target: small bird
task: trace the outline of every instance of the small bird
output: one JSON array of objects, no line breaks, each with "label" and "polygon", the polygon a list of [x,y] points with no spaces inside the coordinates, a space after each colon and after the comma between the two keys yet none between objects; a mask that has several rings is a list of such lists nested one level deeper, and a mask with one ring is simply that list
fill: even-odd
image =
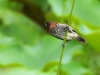
[{"label": "small bird", "polygon": [[68,42],[75,39],[76,40],[77,40],[83,43],[86,43],[86,40],[77,34],[76,31],[72,30],[74,29],[72,28],[66,24],[64,24],[56,22],[50,21],[51,22],[47,22],[43,25],[48,26],[46,27],[50,30],[49,31],[51,34],[52,35],[57,38],[63,40],[64,40],[66,31],[68,31],[66,39],[67,39],[66,42]]}]

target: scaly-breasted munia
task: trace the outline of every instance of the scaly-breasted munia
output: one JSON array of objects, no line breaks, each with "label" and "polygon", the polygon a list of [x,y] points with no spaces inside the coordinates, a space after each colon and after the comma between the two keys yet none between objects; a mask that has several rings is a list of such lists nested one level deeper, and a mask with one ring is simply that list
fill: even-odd
[{"label": "scaly-breasted munia", "polygon": [[83,43],[86,43],[86,40],[77,34],[71,27],[66,24],[59,23],[50,21],[51,22],[46,22],[45,25],[46,26],[48,27],[49,31],[51,34],[52,35],[55,37],[59,39],[64,40],[66,31],[68,31],[67,36],[66,40],[67,38],[66,42],[67,40],[67,42],[71,40],[75,40],[74,39],[79,41]]}]

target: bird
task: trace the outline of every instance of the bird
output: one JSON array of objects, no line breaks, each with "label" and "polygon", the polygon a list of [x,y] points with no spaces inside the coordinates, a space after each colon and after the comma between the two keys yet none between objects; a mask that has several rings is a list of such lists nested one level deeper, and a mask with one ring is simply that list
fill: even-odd
[{"label": "bird", "polygon": [[67,30],[67,35],[66,40],[67,38],[66,42],[68,42],[72,40],[77,40],[83,43],[86,43],[87,41],[79,35],[78,35],[74,29],[67,24],[66,23],[62,24],[64,23],[60,23],[52,21],[49,21],[43,24],[48,28],[48,29],[51,35],[59,39],[64,40],[66,32]]}]

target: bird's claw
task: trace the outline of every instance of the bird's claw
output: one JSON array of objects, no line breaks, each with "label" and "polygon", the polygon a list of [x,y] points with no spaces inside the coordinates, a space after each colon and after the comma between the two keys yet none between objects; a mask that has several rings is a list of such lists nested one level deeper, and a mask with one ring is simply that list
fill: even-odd
[{"label": "bird's claw", "polygon": [[65,44],[62,44],[62,47],[65,47]]}]

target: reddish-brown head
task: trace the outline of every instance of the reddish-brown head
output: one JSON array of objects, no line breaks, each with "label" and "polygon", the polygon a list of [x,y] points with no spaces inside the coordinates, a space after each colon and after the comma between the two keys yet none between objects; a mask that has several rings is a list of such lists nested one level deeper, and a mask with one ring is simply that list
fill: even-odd
[{"label": "reddish-brown head", "polygon": [[51,22],[46,22],[44,25],[48,27],[50,29],[55,28],[57,24],[57,22],[49,21]]}]

